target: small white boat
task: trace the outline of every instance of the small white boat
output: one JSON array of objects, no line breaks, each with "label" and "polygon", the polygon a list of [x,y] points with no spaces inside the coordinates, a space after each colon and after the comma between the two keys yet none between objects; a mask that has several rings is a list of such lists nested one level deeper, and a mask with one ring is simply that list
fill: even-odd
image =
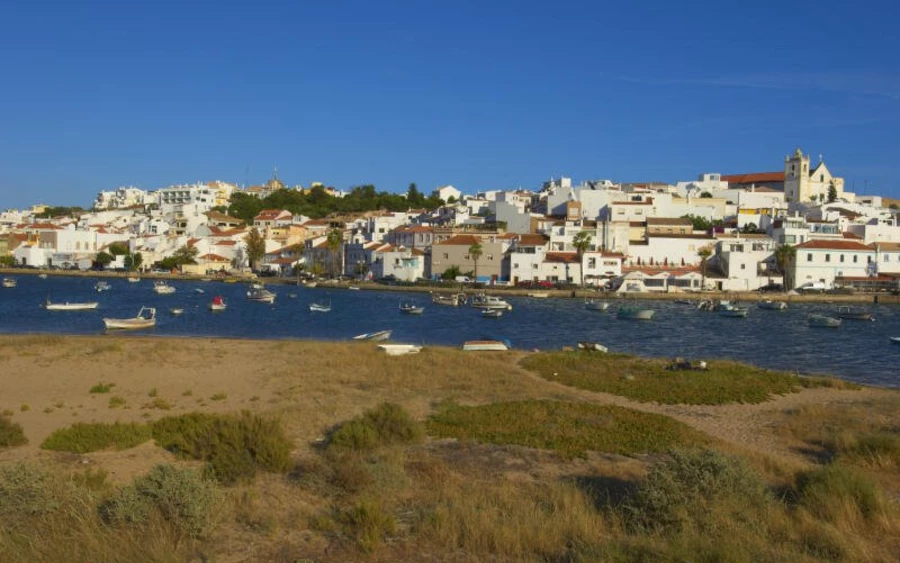
[{"label": "small white boat", "polygon": [[141,329],[155,326],[156,318],[156,312],[155,308],[147,307],[142,307],[136,316],[131,318],[104,318],[103,321],[107,329]]},{"label": "small white boat", "polygon": [[748,313],[748,308],[737,306],[729,303],[721,306],[718,310],[718,314],[723,317],[742,318],[746,317]]},{"label": "small white boat", "polygon": [[129,283],[136,283],[140,282],[140,278],[139,277],[131,276],[127,278],[127,279]]},{"label": "small white boat", "polygon": [[274,303],[276,297],[275,293],[263,288],[251,288],[247,293],[248,300],[258,302],[266,303],[270,304]]},{"label": "small white boat", "polygon": [[788,308],[787,304],[783,301],[775,301],[770,299],[768,300],[762,301],[757,304],[757,308],[768,310],[775,310],[782,311]]},{"label": "small white boat", "polygon": [[500,309],[482,309],[481,312],[481,317],[486,318],[498,319],[503,316],[504,310]]},{"label": "small white boat", "polygon": [[227,305],[223,297],[219,296],[215,296],[212,301],[209,305],[209,309],[212,311],[222,311],[226,309]]},{"label": "small white boat", "polygon": [[462,348],[465,351],[507,351],[510,347],[508,342],[499,340],[471,340],[463,343]]},{"label": "small white boat", "polygon": [[388,355],[395,356],[419,353],[422,349],[422,345],[400,344],[379,344],[378,349],[385,352]]},{"label": "small white boat", "polygon": [[184,310],[183,308],[172,308],[168,311],[174,316],[178,316],[182,314],[183,314]]},{"label": "small white boat", "polygon": [[361,289],[357,286],[349,286],[348,289],[351,290],[357,291]]},{"label": "small white boat", "polygon": [[17,285],[17,279],[13,278],[6,277],[2,279],[2,287],[7,288],[15,288]]},{"label": "small white boat", "polygon": [[204,294],[205,292],[205,290],[201,288],[195,288],[194,291],[199,294]]},{"label": "small white boat", "polygon": [[425,309],[423,306],[418,306],[411,303],[402,303],[398,306],[401,313],[412,315],[422,315]]},{"label": "small white boat", "polygon": [[608,347],[596,342],[588,342],[578,342],[577,346],[579,350],[600,352],[604,353],[608,353]]},{"label": "small white boat", "polygon": [[839,318],[847,320],[856,320],[869,321],[874,320],[872,313],[862,308],[855,308],[847,306],[839,306],[837,312]]},{"label": "small white boat", "polygon": [[824,315],[815,314],[810,316],[808,320],[809,326],[821,328],[837,328],[841,326],[842,320],[838,318],[831,317]]},{"label": "small white boat", "polygon": [[47,279],[48,275],[46,273],[42,273],[37,276],[41,279]]},{"label": "small white boat", "polygon": [[483,309],[492,309],[511,310],[512,306],[507,302],[501,298],[496,296],[484,294],[474,295],[470,306]]},{"label": "small white boat", "polygon": [[354,340],[364,340],[377,342],[387,340],[389,339],[392,333],[392,330],[384,330],[376,332],[361,334],[353,337]]},{"label": "small white boat", "polygon": [[617,319],[634,320],[651,320],[655,314],[655,310],[651,309],[645,309],[633,306],[623,306],[618,308],[617,313]]},{"label": "small white boat", "polygon": [[67,311],[88,310],[97,309],[99,302],[78,302],[72,303],[68,302],[62,303],[52,303],[49,299],[44,303],[44,308],[49,311]]},{"label": "small white boat", "polygon": [[897,344],[900,344],[900,336],[896,336],[898,337],[889,337],[890,341]]},{"label": "small white boat", "polygon": [[328,304],[315,302],[309,305],[309,310],[312,312],[324,312],[326,313],[331,311],[331,304],[329,300]]},{"label": "small white boat", "polygon": [[549,292],[528,292],[526,295],[531,298],[537,298],[541,299],[548,298],[549,296]]},{"label": "small white boat", "polygon": [[176,288],[170,285],[164,280],[159,280],[154,282],[154,286],[153,290],[158,294],[162,295],[175,293]]},{"label": "small white boat", "polygon": [[111,289],[111,285],[107,281],[101,280],[94,283],[94,289],[99,292],[107,291]]},{"label": "small white boat", "polygon": [[432,303],[440,305],[451,306],[457,306],[464,305],[467,300],[465,293],[454,293],[448,294],[432,293]]},{"label": "small white boat", "polygon": [[609,303],[605,301],[597,300],[590,298],[585,300],[585,309],[589,310],[600,311],[605,311],[609,308]]}]

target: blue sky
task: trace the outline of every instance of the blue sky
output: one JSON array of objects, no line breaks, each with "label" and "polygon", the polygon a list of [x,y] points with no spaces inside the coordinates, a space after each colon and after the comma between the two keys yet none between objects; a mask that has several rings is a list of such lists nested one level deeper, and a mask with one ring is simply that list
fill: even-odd
[{"label": "blue sky", "polygon": [[402,191],[413,181],[425,192],[447,183],[466,191],[537,186],[550,176],[621,181],[674,181],[694,179],[701,172],[736,173],[781,170],[784,156],[799,147],[846,179],[847,190],[900,197],[900,48],[896,26],[900,9],[887,2],[866,2],[862,8],[846,2],[704,2],[457,1],[201,2],[35,2],[4,6],[0,20],[0,209],[41,203],[89,206],[98,190],[133,184],[149,190],[172,184],[219,179],[245,185],[266,181],[277,164],[280,178],[291,184],[321,181],[342,189],[369,182],[381,190]]}]

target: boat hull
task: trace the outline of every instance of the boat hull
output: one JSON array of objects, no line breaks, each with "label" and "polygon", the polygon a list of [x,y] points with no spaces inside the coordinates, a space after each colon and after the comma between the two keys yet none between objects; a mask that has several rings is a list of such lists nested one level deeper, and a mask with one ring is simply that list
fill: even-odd
[{"label": "boat hull", "polygon": [[651,320],[655,313],[654,309],[626,310],[620,309],[617,313],[617,318],[625,320]]},{"label": "boat hull", "polygon": [[376,342],[388,340],[392,334],[392,330],[385,330],[377,332],[361,334],[352,338],[355,340],[362,340]]},{"label": "boat hull", "polygon": [[419,353],[423,346],[404,344],[378,344],[378,349],[385,352],[387,355],[396,356]]},{"label": "boat hull", "polygon": [[84,303],[46,303],[45,308],[49,311],[67,311],[90,310],[96,309],[100,303],[96,302],[86,302]]},{"label": "boat hull", "polygon": [[505,342],[492,340],[476,340],[474,341],[467,341],[463,343],[462,349],[465,351],[507,351],[509,348]]}]

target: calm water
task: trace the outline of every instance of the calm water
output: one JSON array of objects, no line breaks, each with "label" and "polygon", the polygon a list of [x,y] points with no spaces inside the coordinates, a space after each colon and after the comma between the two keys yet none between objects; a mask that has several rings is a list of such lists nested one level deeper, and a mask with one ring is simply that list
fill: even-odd
[{"label": "calm water", "polygon": [[[648,301],[643,304],[657,312],[650,322],[617,320],[614,313],[617,301],[611,302],[610,312],[586,311],[580,299],[558,299],[508,298],[514,308],[500,319],[484,319],[471,307],[454,308],[430,304],[429,294],[269,286],[278,296],[273,306],[246,300],[247,285],[216,282],[172,281],[178,292],[171,295],[156,295],[150,281],[108,280],[113,289],[99,294],[92,287],[96,280],[85,278],[18,276],[18,288],[0,288],[0,333],[103,334],[103,317],[133,317],[141,306],[157,307],[157,327],[130,334],[276,339],[281,338],[347,340],[360,333],[392,328],[395,342],[458,346],[465,340],[487,337],[508,339],[519,349],[557,349],[583,341],[599,341],[615,351],[662,357],[680,356],[692,359],[731,358],[771,368],[795,370],[805,374],[826,373],[862,383],[900,387],[900,345],[892,343],[887,336],[900,336],[900,306],[872,305],[875,322],[844,321],[839,329],[810,328],[807,323],[808,314],[835,312],[835,304],[792,304],[789,310],[781,312],[751,308],[748,318],[727,318],[668,301]],[[53,302],[100,301],[97,311],[47,311],[39,306],[49,296]],[[423,316],[401,315],[398,310],[400,299],[426,306]],[[207,307],[214,295],[222,295],[230,305],[226,311],[210,312]],[[310,302],[331,300],[331,313],[315,313],[308,310]],[[174,307],[185,308],[182,316],[172,316],[168,310]]]}]

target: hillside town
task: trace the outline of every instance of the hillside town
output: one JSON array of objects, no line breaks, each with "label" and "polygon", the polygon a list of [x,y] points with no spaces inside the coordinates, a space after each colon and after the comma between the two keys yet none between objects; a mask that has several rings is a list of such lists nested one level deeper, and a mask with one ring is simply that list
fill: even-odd
[{"label": "hillside town", "polygon": [[[265,205],[294,193],[317,199],[325,210],[329,199],[347,198],[348,194],[324,185],[288,186],[275,174],[264,184],[244,188],[220,180],[145,191],[134,186],[99,192],[90,209],[57,214],[48,205],[0,212],[0,261],[7,267],[64,269],[175,270],[182,274],[202,276],[250,273],[286,277],[310,276],[407,282],[447,279],[499,286],[581,286],[625,292],[735,291],[814,289],[896,290],[900,281],[900,228],[897,203],[874,195],[858,195],[846,189],[844,179],[833,174],[820,155],[817,162],[798,149],[784,157],[781,171],[731,174],[703,173],[694,181],[618,183],[606,179],[574,183],[569,177],[551,178],[535,190],[491,190],[467,194],[449,185],[436,188],[427,201],[411,186],[405,211],[379,209],[312,216]],[[234,216],[235,201],[251,201],[261,208],[251,217]]]}]

